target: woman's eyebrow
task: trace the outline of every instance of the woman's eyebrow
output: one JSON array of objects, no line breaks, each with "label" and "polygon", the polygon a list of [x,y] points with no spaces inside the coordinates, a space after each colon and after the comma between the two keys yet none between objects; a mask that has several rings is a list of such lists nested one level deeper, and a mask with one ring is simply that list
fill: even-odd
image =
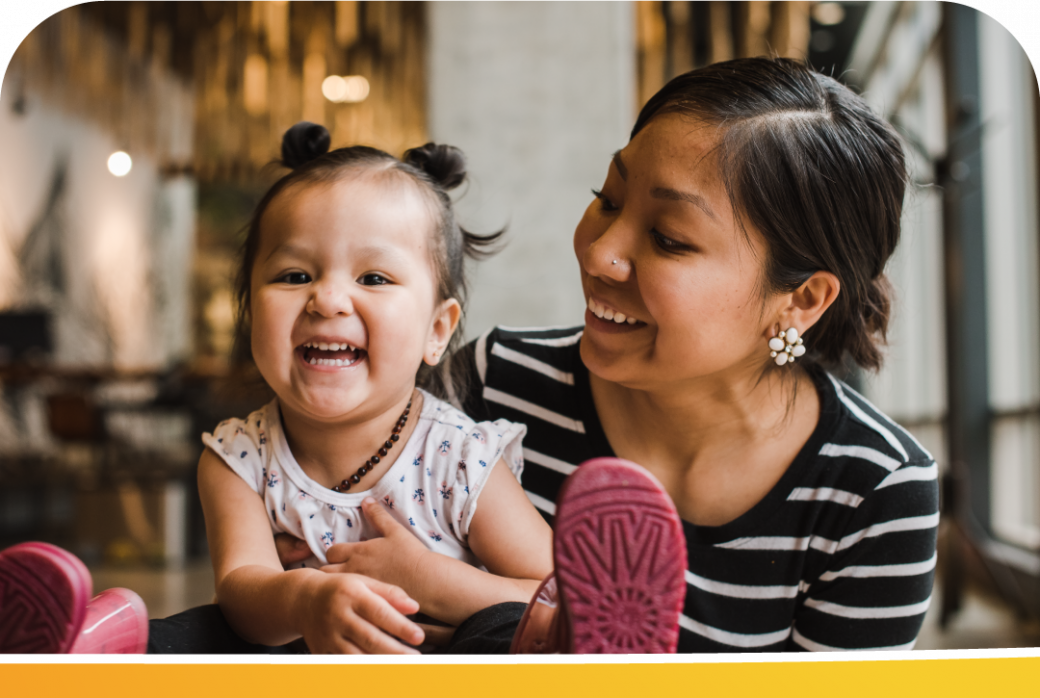
[{"label": "woman's eyebrow", "polygon": [[613,154],[612,160],[621,177],[623,181],[627,181],[627,169],[621,159],[620,150]]},{"label": "woman's eyebrow", "polygon": [[688,202],[698,207],[713,220],[717,220],[717,217],[704,198],[697,194],[661,187],[654,187],[650,193],[653,198]]}]

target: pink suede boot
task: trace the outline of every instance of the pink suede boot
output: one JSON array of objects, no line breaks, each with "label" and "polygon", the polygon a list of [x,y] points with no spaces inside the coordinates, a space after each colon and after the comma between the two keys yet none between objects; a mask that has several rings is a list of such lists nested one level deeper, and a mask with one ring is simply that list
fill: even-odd
[{"label": "pink suede boot", "polygon": [[146,653],[149,627],[147,610],[143,601],[135,592],[124,588],[111,588],[94,597],[88,604],[85,620],[79,633],[69,652],[77,654],[141,654]]},{"label": "pink suede boot", "polygon": [[685,595],[686,546],[680,519],[671,501],[655,477],[634,463],[614,458],[600,458],[583,463],[565,482],[558,497],[554,527],[554,573],[539,587],[515,634],[512,651],[522,653],[675,653],[678,641],[678,621]]},{"label": "pink suede boot", "polygon": [[126,589],[110,589],[90,600],[92,584],[89,572],[80,560],[70,553],[50,544],[33,542],[16,545],[0,552],[0,653],[142,653],[146,649],[148,625],[146,608],[138,595]]}]

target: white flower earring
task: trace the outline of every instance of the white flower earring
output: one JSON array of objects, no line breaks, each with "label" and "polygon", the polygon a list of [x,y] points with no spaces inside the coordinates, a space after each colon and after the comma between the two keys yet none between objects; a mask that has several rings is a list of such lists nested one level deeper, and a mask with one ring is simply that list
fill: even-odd
[{"label": "white flower earring", "polygon": [[778,366],[782,366],[789,362],[794,362],[795,358],[804,355],[806,350],[796,328],[791,327],[784,331],[779,331],[777,336],[771,338],[768,343],[770,350],[770,355]]}]

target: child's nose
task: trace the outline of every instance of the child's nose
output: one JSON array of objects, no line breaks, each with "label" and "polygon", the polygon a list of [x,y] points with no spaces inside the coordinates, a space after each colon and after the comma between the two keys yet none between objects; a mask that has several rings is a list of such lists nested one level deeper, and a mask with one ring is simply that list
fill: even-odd
[{"label": "child's nose", "polygon": [[354,311],[353,304],[349,291],[345,285],[329,281],[322,281],[313,285],[313,291],[307,305],[308,312],[325,317],[333,317],[339,315],[351,315]]}]

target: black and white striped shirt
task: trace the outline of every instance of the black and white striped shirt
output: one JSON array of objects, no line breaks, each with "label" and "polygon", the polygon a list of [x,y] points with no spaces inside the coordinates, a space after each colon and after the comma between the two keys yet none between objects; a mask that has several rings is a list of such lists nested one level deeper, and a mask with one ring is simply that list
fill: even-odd
[{"label": "black and white striped shirt", "polygon": [[[815,431],[776,486],[751,510],[724,526],[708,527],[683,522],[688,551],[687,592],[682,617],[679,652],[776,651],[855,649],[911,649],[930,601],[935,566],[938,513],[937,466],[928,452],[910,435],[847,386],[819,369],[811,371],[820,397],[820,419]],[[472,376],[462,401],[466,411],[477,420],[503,418],[527,424],[523,485],[531,501],[551,521],[556,495],[566,476],[587,459],[613,455],[593,407],[587,373],[579,355],[580,328],[519,330],[496,328],[469,345],[460,355],[470,361]]]}]

